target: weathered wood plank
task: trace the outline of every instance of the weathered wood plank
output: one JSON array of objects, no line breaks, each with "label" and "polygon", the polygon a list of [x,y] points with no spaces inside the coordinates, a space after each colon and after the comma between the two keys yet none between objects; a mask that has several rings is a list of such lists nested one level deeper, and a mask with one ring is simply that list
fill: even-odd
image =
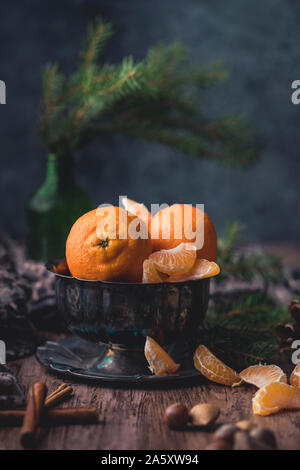
[{"label": "weathered wood plank", "polygon": [[[251,398],[256,389],[245,386],[233,389],[201,381],[198,385],[173,389],[152,390],[118,389],[78,383],[72,384],[76,395],[62,406],[96,406],[99,411],[100,423],[94,426],[65,426],[44,431],[44,436],[41,442],[40,449],[78,449],[97,450],[106,449],[115,450],[119,449],[166,450],[181,449],[186,450],[203,449],[211,438],[210,433],[199,431],[171,431],[164,425],[162,417],[166,407],[175,402],[181,402],[190,407],[199,402],[209,402],[217,404],[221,407],[221,415],[218,422],[230,422],[251,418]],[[263,418],[255,417],[255,421],[272,429],[276,434],[280,449],[300,449],[300,412],[285,412],[277,415]],[[17,372],[21,383],[28,388],[34,381],[41,380],[47,384],[49,391],[54,390],[62,380],[39,365],[33,356],[27,359],[10,364]],[[0,433],[0,449],[20,449],[19,440],[19,428],[1,428]]]}]

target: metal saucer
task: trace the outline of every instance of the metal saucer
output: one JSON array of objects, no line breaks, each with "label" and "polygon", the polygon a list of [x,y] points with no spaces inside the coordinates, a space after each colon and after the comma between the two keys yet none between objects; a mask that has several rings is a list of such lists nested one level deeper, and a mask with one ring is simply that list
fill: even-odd
[{"label": "metal saucer", "polygon": [[168,349],[172,356],[181,366],[177,373],[172,375],[156,376],[151,373],[148,367],[143,351],[139,350],[125,349],[118,348],[104,344],[99,344],[90,342],[76,336],[72,336],[55,342],[49,341],[43,346],[40,346],[37,350],[36,356],[39,362],[44,366],[58,373],[79,379],[91,380],[100,383],[108,382],[117,384],[136,383],[173,383],[197,377],[200,375],[193,366],[192,354],[189,346],[179,348],[175,346]]}]

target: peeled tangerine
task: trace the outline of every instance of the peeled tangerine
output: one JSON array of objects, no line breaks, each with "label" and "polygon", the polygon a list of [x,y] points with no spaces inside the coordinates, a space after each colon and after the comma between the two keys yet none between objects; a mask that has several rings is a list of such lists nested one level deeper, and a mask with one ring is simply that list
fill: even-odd
[{"label": "peeled tangerine", "polygon": [[191,270],[195,263],[197,255],[197,251],[195,246],[190,243],[182,243],[175,248],[168,250],[163,250],[155,252],[150,255],[149,260],[153,262],[156,268],[159,272],[164,273],[170,275],[175,275],[187,273]]},{"label": "peeled tangerine", "polygon": [[121,202],[125,210],[127,210],[129,213],[134,215],[140,218],[144,223],[148,225],[149,228],[151,228],[151,215],[150,213],[144,204],[136,202],[136,201],[129,199],[126,197],[121,197]]},{"label": "peeled tangerine", "polygon": [[210,277],[218,275],[220,272],[220,267],[214,262],[203,259],[197,259],[194,265],[190,271],[185,274],[177,275],[170,276],[168,280],[170,282],[180,282],[184,281],[204,279]]},{"label": "peeled tangerine", "polygon": [[259,388],[261,388],[271,383],[278,382],[287,383],[287,379],[286,375],[281,368],[275,365],[255,365],[249,367],[241,372],[239,375],[243,380],[245,382],[254,385]]},{"label": "peeled tangerine", "polygon": [[287,384],[279,382],[275,382],[265,386],[256,392],[255,396],[253,397],[252,402],[253,413],[262,416],[266,416],[277,412],[283,409],[300,409],[300,391],[299,389]]},{"label": "peeled tangerine", "polygon": [[180,366],[180,365],[175,363],[174,361],[160,345],[151,337],[147,337],[146,340],[144,352],[145,352],[145,356],[149,364],[149,368],[155,375],[159,375],[170,374],[176,373]]},{"label": "peeled tangerine", "polygon": [[206,346],[200,345],[197,349],[194,355],[194,362],[195,368],[201,372],[206,378],[214,382],[225,385],[232,386],[236,386],[241,384],[242,380],[239,376],[234,370],[227,366],[220,360],[216,357],[213,354]]},{"label": "peeled tangerine", "polygon": [[[152,253],[147,261],[145,259],[143,266],[143,283],[175,282],[180,282],[203,279],[217,275],[220,271],[220,267],[214,262],[203,259],[196,259],[196,248],[190,244],[182,244],[175,248],[170,250],[163,250],[159,252]],[[171,274],[169,278],[167,274]]]},{"label": "peeled tangerine", "polygon": [[149,260],[145,260],[143,264],[143,278],[142,282],[145,283],[159,283],[163,282],[163,280],[161,276],[156,269],[153,262]]},{"label": "peeled tangerine", "polygon": [[294,369],[290,377],[290,384],[296,387],[300,388],[300,364],[298,364]]}]

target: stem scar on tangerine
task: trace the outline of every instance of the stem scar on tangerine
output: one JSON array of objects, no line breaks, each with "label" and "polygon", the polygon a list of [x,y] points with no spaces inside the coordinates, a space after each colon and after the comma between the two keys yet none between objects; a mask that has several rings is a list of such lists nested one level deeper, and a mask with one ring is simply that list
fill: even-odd
[{"label": "stem scar on tangerine", "polygon": [[105,239],[100,241],[99,244],[102,248],[104,248],[108,247],[109,242],[108,238]]}]

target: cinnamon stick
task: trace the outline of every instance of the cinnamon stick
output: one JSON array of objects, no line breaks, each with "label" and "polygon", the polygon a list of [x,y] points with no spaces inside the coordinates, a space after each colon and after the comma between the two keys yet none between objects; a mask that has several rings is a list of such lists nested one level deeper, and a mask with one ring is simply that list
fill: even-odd
[{"label": "cinnamon stick", "polygon": [[60,409],[56,409],[50,410],[45,413],[42,418],[42,422],[43,426],[54,425],[66,425],[95,424],[99,422],[99,418],[98,413],[96,408],[64,408]]},{"label": "cinnamon stick", "polygon": [[6,410],[4,411],[0,411],[0,426],[21,426],[23,422],[25,414],[25,410]]},{"label": "cinnamon stick", "polygon": [[32,448],[36,447],[38,438],[38,430],[41,416],[47,392],[47,388],[45,384],[41,383],[35,383],[30,389],[29,391],[27,407],[24,417],[23,424],[21,429],[20,438],[23,447],[28,448]]},{"label": "cinnamon stick", "polygon": [[66,384],[63,384],[59,387],[52,393],[48,396],[47,397],[44,404],[44,408],[48,409],[56,405],[66,398],[70,396],[73,392],[73,391],[72,387],[71,387]]},{"label": "cinnamon stick", "polygon": [[68,385],[64,383],[62,384],[55,390],[50,394],[47,396],[46,401],[51,398],[56,394],[62,390],[63,390],[68,387]]},{"label": "cinnamon stick", "polygon": [[[96,408],[65,408],[61,409],[45,410],[41,417],[41,426],[45,426],[54,425],[52,426],[66,425],[95,424],[99,422],[98,412]],[[25,410],[8,410],[6,411],[0,411],[0,426],[21,426],[23,422],[25,414]]]}]

